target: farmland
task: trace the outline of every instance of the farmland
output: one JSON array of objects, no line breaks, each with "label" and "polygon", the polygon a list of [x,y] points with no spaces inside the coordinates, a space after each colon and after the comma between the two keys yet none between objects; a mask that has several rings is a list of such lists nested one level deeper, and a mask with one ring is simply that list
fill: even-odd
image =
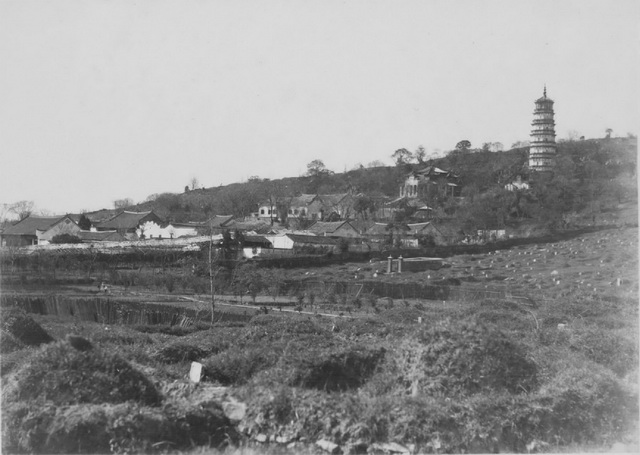
[{"label": "farmland", "polygon": [[[272,271],[250,269],[268,282],[254,295],[219,292],[213,316],[205,286],[166,286],[165,282],[112,280],[107,292],[99,292],[100,277],[83,275],[74,282],[67,273],[45,283],[30,275],[3,284],[2,368],[3,452],[186,452],[357,453],[412,453],[607,451],[614,447],[637,448],[638,380],[638,228],[613,228],[551,242],[444,258],[444,265],[436,270],[386,274],[386,259]],[[192,360],[204,365],[202,381],[196,385],[188,380]],[[433,288],[441,289],[445,298],[426,298],[420,293]],[[268,286],[281,281],[276,293]]]}]

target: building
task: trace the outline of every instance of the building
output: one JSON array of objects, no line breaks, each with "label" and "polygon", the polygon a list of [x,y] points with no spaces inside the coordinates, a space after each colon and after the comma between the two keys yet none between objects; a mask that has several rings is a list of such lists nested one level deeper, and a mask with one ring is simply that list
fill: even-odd
[{"label": "building", "polygon": [[272,244],[266,237],[258,235],[245,235],[242,247],[242,257],[249,259],[260,256],[264,249],[272,249]]},{"label": "building", "polygon": [[522,175],[518,174],[515,180],[505,185],[505,189],[509,191],[524,191],[529,189],[530,187],[529,183],[527,181],[523,180]]},{"label": "building", "polygon": [[459,176],[451,171],[441,169],[435,166],[427,166],[426,168],[409,173],[400,188],[399,196],[402,198],[416,199],[426,199],[434,196],[445,197],[456,197],[460,195]]},{"label": "building", "polygon": [[28,216],[15,224],[5,228],[1,235],[1,246],[14,246],[45,245],[50,243],[54,236],[64,234],[75,235],[82,230],[68,214],[64,216],[44,217]]},{"label": "building", "polygon": [[554,101],[547,97],[545,85],[543,96],[535,101],[535,108],[533,116],[529,154],[529,169],[533,171],[542,172],[550,172],[554,170],[557,148],[555,140]]},{"label": "building", "polygon": [[152,211],[142,212],[138,212],[122,211],[113,217],[96,225],[96,231],[107,231],[114,230],[129,239],[144,238],[145,233],[143,227],[148,227],[150,222],[154,223],[159,226],[164,225],[163,220]]},{"label": "building", "polygon": [[348,237],[350,238],[361,237],[357,229],[351,225],[349,221],[326,222],[322,221],[316,221],[306,229],[311,233],[318,236],[335,237]]}]

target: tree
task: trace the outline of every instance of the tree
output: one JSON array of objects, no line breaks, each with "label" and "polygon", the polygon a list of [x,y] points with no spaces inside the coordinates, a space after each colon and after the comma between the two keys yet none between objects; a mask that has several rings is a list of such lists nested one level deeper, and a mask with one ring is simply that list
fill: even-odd
[{"label": "tree", "polygon": [[316,159],[307,164],[307,171],[306,176],[318,176],[322,175],[331,174],[332,172],[328,170],[322,160]]},{"label": "tree", "polygon": [[125,199],[121,199],[113,201],[114,207],[116,209],[124,209],[133,205],[135,204],[131,198],[123,198]]},{"label": "tree", "polygon": [[471,147],[471,145],[470,141],[466,140],[461,140],[455,145],[456,150],[464,151],[468,151]]},{"label": "tree", "polygon": [[92,225],[92,224],[88,217],[84,214],[82,214],[78,222],[78,226],[83,230],[90,230]]},{"label": "tree", "polygon": [[605,130],[606,134],[606,138],[608,139],[610,138],[613,131],[611,128],[608,128]]},{"label": "tree", "polygon": [[416,150],[414,153],[414,157],[416,161],[420,164],[424,164],[426,154],[426,150],[421,144]]},{"label": "tree", "polygon": [[391,156],[394,160],[396,165],[399,166],[410,163],[413,157],[412,153],[407,150],[408,149],[402,148],[401,149],[397,149]]},{"label": "tree", "polygon": [[33,201],[28,201],[24,200],[11,204],[8,212],[14,213],[21,220],[31,215],[33,211],[35,205]]},{"label": "tree", "polygon": [[199,188],[200,184],[198,179],[196,178],[198,177],[192,177],[190,181],[191,190],[195,190]]},{"label": "tree", "polygon": [[353,209],[355,213],[365,220],[369,218],[369,214],[375,213],[375,204],[374,200],[370,197],[366,195],[359,195],[354,198],[353,205]]}]

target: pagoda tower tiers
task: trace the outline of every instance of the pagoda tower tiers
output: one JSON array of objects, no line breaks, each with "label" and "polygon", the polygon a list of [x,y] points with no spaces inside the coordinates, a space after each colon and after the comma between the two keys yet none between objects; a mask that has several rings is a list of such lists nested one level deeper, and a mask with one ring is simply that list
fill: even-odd
[{"label": "pagoda tower tiers", "polygon": [[545,85],[543,96],[535,101],[535,109],[533,115],[529,155],[529,169],[540,172],[550,172],[554,169],[556,153],[554,111],[553,108],[554,101],[547,97]]}]

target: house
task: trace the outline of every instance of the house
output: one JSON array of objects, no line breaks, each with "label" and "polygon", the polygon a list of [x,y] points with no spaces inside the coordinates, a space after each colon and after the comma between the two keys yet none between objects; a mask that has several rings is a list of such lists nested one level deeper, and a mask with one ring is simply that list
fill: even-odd
[{"label": "house", "polygon": [[445,237],[440,230],[435,227],[432,222],[425,222],[421,223],[412,223],[406,225],[409,229],[406,235],[416,242],[409,242],[413,245],[418,246],[432,246],[431,243],[434,245],[442,245],[447,243]]},{"label": "house", "polygon": [[278,220],[282,221],[285,217],[291,219],[317,220],[340,219],[348,218],[353,211],[353,196],[349,193],[337,193],[335,194],[303,194],[293,197],[280,197],[275,200],[271,199],[260,204],[256,217],[262,219]]},{"label": "house", "polygon": [[113,217],[96,225],[96,231],[105,231],[114,230],[131,240],[139,238],[145,238],[144,226],[148,227],[153,226],[145,223],[155,223],[155,225],[160,226],[164,224],[163,220],[152,211],[142,212],[121,211]]},{"label": "house", "polygon": [[272,229],[271,225],[265,222],[257,220],[251,221],[243,221],[233,220],[223,226],[222,231],[226,230],[233,231],[237,230],[243,232],[263,235],[269,233]]},{"label": "house", "polygon": [[244,239],[242,251],[242,257],[249,259],[256,257],[261,255],[263,249],[271,249],[272,245],[270,241],[265,237],[260,235],[246,235]]},{"label": "house", "polygon": [[459,182],[459,176],[451,171],[441,169],[435,166],[427,166],[426,168],[409,173],[400,188],[399,196],[410,198],[430,198],[435,196],[444,197],[459,197],[461,188]]},{"label": "house", "polygon": [[166,228],[170,238],[176,238],[192,236],[196,236],[201,231],[207,227],[207,223],[203,222],[192,222],[180,223],[172,222]]},{"label": "house", "polygon": [[1,238],[1,246],[20,246],[50,244],[52,238],[58,235],[65,234],[76,235],[81,229],[69,215],[64,216],[46,217],[29,216],[10,226],[6,227],[2,233]]},{"label": "house", "polygon": [[335,237],[348,237],[352,238],[356,237],[360,237],[358,230],[347,221],[339,221],[333,222],[317,221],[306,228],[311,233],[318,236]]}]

